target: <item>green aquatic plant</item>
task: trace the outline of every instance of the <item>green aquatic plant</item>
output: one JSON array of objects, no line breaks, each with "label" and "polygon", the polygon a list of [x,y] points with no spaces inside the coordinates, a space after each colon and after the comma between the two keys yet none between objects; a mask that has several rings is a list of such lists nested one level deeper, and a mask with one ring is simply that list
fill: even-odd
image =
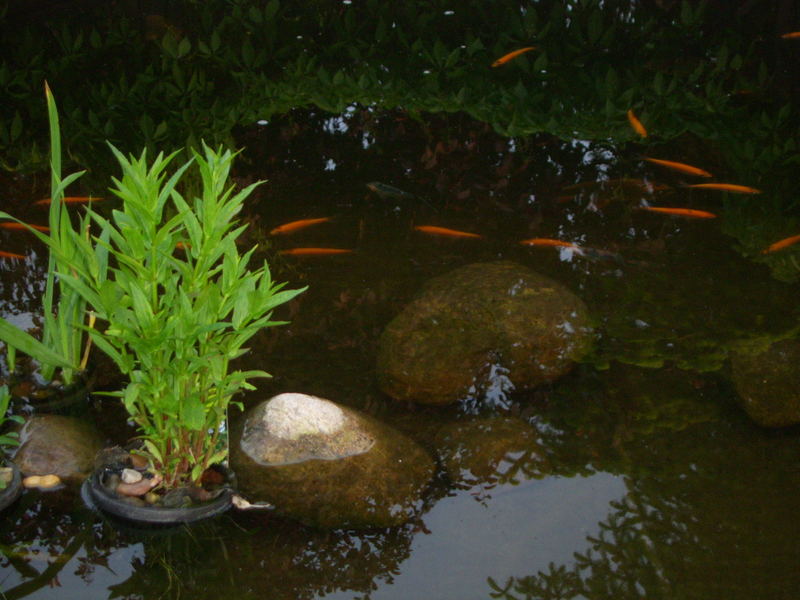
[{"label": "green aquatic plant", "polygon": [[[20,423],[25,421],[17,415],[13,415],[7,416],[7,413],[10,400],[10,394],[7,386],[3,384],[0,388],[0,432],[3,432],[9,422]],[[5,449],[19,444],[19,436],[17,432],[8,432],[6,433],[0,433],[0,464],[2,464],[3,453]],[[3,477],[0,477],[0,490],[5,489],[7,482]]]},{"label": "green aquatic plant", "polygon": [[[100,324],[89,332],[96,346],[106,353],[130,380],[124,390],[110,394],[121,398],[130,417],[140,430],[144,454],[167,488],[197,482],[205,469],[227,457],[225,427],[229,405],[238,391],[254,388],[247,379],[270,376],[262,370],[231,370],[231,362],[246,352],[244,344],[262,329],[283,323],[271,320],[273,309],[297,296],[303,289],[283,290],[284,284],[273,282],[267,262],[254,271],[248,265],[256,247],[240,254],[236,240],[247,226],[237,224],[236,217],[257,183],[235,193],[227,181],[234,154],[203,146],[203,154],[197,154],[168,177],[167,170],[175,155],[158,155],[149,165],[145,150],[138,158],[125,156],[112,146],[123,173],[112,191],[123,203],[107,218],[95,213],[90,216],[100,233],[89,241],[73,232],[81,259],[76,269],[58,274],[66,284],[87,299]],[[201,182],[199,194],[185,198],[177,188],[193,163],[197,166]]]},{"label": "green aquatic plant", "polygon": [[[70,272],[75,251],[75,241],[79,236],[74,229],[63,199],[66,188],[84,173],[80,171],[61,178],[61,148],[58,113],[54,98],[49,88],[45,83],[51,143],[50,169],[51,177],[51,196],[48,232],[43,232],[26,225],[49,249],[48,265],[43,303],[43,325],[41,341],[0,317],[0,338],[6,345],[6,358],[10,372],[15,370],[16,350],[21,351],[35,360],[39,365],[39,373],[46,382],[54,381],[57,369],[64,384],[71,384],[79,374],[85,370],[88,357],[88,342],[83,325],[86,318],[86,302],[77,291],[63,284],[56,276],[56,272]],[[79,219],[78,232],[87,230],[89,223],[88,214]],[[5,211],[0,211],[0,218],[23,223]]]}]

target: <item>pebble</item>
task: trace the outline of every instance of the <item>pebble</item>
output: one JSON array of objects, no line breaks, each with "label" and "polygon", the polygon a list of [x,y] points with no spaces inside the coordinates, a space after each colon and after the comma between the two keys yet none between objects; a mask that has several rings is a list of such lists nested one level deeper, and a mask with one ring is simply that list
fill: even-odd
[{"label": "pebble", "polygon": [[150,479],[142,479],[135,483],[119,483],[116,488],[116,492],[125,496],[141,496],[145,494],[161,482],[161,476],[156,476]]},{"label": "pebble", "polygon": [[142,473],[134,469],[125,468],[122,472],[121,477],[122,481],[127,484],[132,484],[141,481],[143,477]]},{"label": "pebble", "polygon": [[22,482],[24,487],[27,488],[51,489],[61,484],[61,479],[55,474],[42,475],[44,476],[35,475],[24,478]]}]

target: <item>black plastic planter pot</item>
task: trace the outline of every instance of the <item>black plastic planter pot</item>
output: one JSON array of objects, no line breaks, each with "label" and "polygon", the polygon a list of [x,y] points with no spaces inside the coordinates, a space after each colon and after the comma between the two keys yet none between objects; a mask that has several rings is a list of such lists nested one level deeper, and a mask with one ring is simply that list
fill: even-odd
[{"label": "black plastic planter pot", "polygon": [[20,496],[22,489],[22,483],[20,471],[13,462],[7,461],[4,462],[0,461],[0,466],[3,466],[12,468],[13,473],[11,481],[6,486],[4,489],[0,490],[0,512],[9,506]]},{"label": "black plastic planter pot", "polygon": [[[144,506],[133,504],[129,498],[123,497],[108,489],[101,481],[102,471],[96,471],[84,483],[82,489],[82,495],[84,499],[91,508],[96,508],[109,514],[127,521],[148,525],[174,525],[192,522],[212,517],[226,511],[230,508],[234,492],[232,488],[226,486],[217,497],[210,501],[187,507],[180,507]],[[227,473],[229,481],[233,478],[232,474]]]},{"label": "black plastic planter pot", "polygon": [[52,386],[18,385],[12,388],[12,394],[14,405],[15,413],[54,414],[68,414],[85,410],[93,384],[93,374],[85,374],[70,386]]}]

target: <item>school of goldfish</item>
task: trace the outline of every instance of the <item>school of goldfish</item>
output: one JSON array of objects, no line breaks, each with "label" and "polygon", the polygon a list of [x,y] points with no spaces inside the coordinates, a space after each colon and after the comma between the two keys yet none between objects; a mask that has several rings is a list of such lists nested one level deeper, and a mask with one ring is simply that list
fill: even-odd
[{"label": "school of goldfish", "polygon": [[[668,186],[643,180],[620,179],[601,182],[588,182],[570,185],[561,189],[566,192],[606,185],[633,185],[649,192],[665,190]],[[644,205],[635,208],[653,213],[695,219],[714,219],[717,215],[707,211],[681,207],[663,207]],[[706,178],[713,178],[712,174],[704,169],[676,161],[651,157],[642,157],[643,161],[688,175]],[[685,184],[686,189],[714,190],[740,194],[760,194],[760,190],[744,185],[720,182]],[[297,220],[280,225],[269,231],[270,235],[285,235],[331,221],[330,216]],[[316,247],[299,247],[281,250],[280,254],[290,256],[317,256],[351,254],[353,249]],[[483,235],[434,225],[417,225],[414,229],[425,234],[464,239],[482,239]],[[568,248],[582,254],[587,250],[569,241],[547,238],[533,238],[520,241],[520,245]],[[491,63],[492,68],[499,67],[522,55],[535,50],[536,46],[527,46],[504,54]],[[627,119],[633,131],[643,139],[648,138],[648,130],[631,107],[626,113]],[[780,251],[800,242],[800,233],[775,242],[761,251],[765,254]],[[13,222],[2,222],[0,228],[11,230],[27,230],[34,229],[41,232],[49,232],[49,228],[42,225]],[[102,201],[103,197],[75,197],[69,196],[62,199],[65,204],[78,204]],[[374,181],[366,185],[373,192],[383,194],[385,189],[395,189]],[[0,250],[0,258],[16,260],[25,259],[24,255]],[[800,30],[780,35],[785,39],[800,39]],[[50,205],[51,199],[46,197],[33,203],[36,205]],[[557,196],[558,202],[573,199],[572,195]]]}]

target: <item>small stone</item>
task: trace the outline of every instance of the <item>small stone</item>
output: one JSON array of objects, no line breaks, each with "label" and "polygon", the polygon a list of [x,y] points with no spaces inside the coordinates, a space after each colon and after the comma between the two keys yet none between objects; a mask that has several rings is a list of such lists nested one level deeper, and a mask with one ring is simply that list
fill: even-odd
[{"label": "small stone", "polygon": [[144,500],[149,504],[156,504],[160,501],[160,496],[154,492],[151,491],[146,494],[145,493]]},{"label": "small stone", "polygon": [[139,482],[133,483],[127,483],[123,482],[118,484],[116,488],[116,493],[126,496],[142,496],[148,492],[154,487],[160,483],[161,477],[157,475],[149,479],[142,478]]},{"label": "small stone", "polygon": [[134,469],[124,468],[121,475],[122,482],[128,484],[132,484],[141,481],[143,477],[142,473]]},{"label": "small stone", "polygon": [[32,475],[34,476],[25,477],[22,481],[23,486],[28,489],[34,488],[39,486],[41,479],[41,477],[37,475]]},{"label": "small stone", "polygon": [[40,479],[38,487],[41,489],[51,489],[60,485],[61,484],[61,480],[59,476],[54,474],[50,474],[39,477]]},{"label": "small stone", "polygon": [[35,475],[24,478],[22,482],[24,487],[28,489],[34,488],[45,489],[51,489],[61,484],[61,479],[55,474],[42,475],[44,476]]}]

